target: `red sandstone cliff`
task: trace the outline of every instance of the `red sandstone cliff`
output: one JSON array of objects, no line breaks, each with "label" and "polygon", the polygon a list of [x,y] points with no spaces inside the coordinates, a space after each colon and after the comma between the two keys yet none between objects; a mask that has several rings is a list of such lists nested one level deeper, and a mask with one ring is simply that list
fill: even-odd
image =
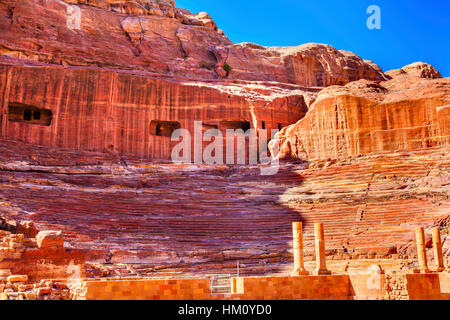
[{"label": "red sandstone cliff", "polygon": [[[262,127],[262,121],[268,130],[294,123],[306,114],[307,104],[315,95],[316,90],[287,84],[283,88],[240,82],[233,83],[219,82],[211,83],[180,80],[153,76],[143,73],[82,68],[73,68],[65,69],[59,66],[0,66],[0,91],[4,93],[0,98],[0,106],[3,111],[0,115],[1,137],[8,139],[49,146],[132,155],[155,159],[170,159],[172,147],[179,142],[172,142],[170,134],[161,136],[156,133],[153,123],[176,123],[181,127],[193,131],[195,120],[202,120],[206,129],[209,126],[225,130],[221,124],[225,121],[236,121],[237,125],[247,123],[253,127]],[[40,112],[41,120],[25,119],[24,112]]]},{"label": "red sandstone cliff", "polygon": [[450,142],[450,78],[440,79],[440,75],[432,66],[424,64],[414,64],[400,70],[413,70],[409,72],[391,72],[394,78],[387,81],[378,82],[363,80],[352,82],[344,86],[331,86],[322,90],[304,118],[295,124],[283,129],[278,136],[282,145],[280,157],[300,158],[305,160],[330,158],[337,159],[372,153],[416,150],[439,146],[448,146]]},{"label": "red sandstone cliff", "polygon": [[[324,86],[336,84],[343,84],[362,78],[380,81],[385,76],[377,66],[345,51],[339,51],[327,45],[309,44],[291,48],[268,48],[249,43],[234,44],[224,36],[207,13],[192,14],[185,9],[176,9],[173,1],[122,1],[100,0],[93,1],[75,0],[66,1],[56,0],[34,1],[5,0],[0,3],[0,54],[14,58],[67,66],[93,66],[148,71],[172,75],[178,75],[193,79],[206,79],[227,78],[232,79],[276,81],[311,86]],[[76,4],[80,11],[80,24],[66,22],[76,14],[67,10],[67,3]],[[228,75],[223,68],[226,63],[233,69]]]},{"label": "red sandstone cliff", "polygon": [[[272,129],[287,126],[300,120],[296,125],[285,129],[279,136],[283,144],[281,155],[304,159],[325,158],[338,158],[380,151],[414,150],[448,143],[448,79],[426,80],[441,77],[431,65],[417,63],[384,74],[378,66],[347,51],[339,51],[327,45],[309,44],[289,48],[275,47],[269,48],[247,43],[235,44],[228,40],[207,13],[193,14],[186,10],[175,8],[174,1],[48,0],[35,2],[7,0],[0,3],[0,25],[3,31],[0,40],[1,87],[1,137],[50,146],[168,159],[173,145],[168,139],[152,135],[152,123],[169,122],[192,131],[193,120],[202,120],[210,126],[218,126],[221,121],[238,121],[250,123],[252,127]],[[35,110],[43,115],[42,121],[23,122],[20,113]],[[316,100],[306,117],[302,120],[310,105]]]},{"label": "red sandstone cliff", "polygon": [[[387,78],[378,66],[347,51],[339,51],[327,45],[307,44],[296,47],[264,47],[249,43],[235,44],[227,39],[207,13],[193,14],[183,9],[176,9],[173,1],[63,1],[59,0],[29,1],[6,0],[0,3],[0,83],[1,97],[0,133],[3,138],[48,146],[133,155],[155,159],[169,159],[173,145],[169,133],[159,137],[153,132],[156,126],[182,127],[192,132],[194,120],[201,120],[208,126],[223,129],[220,124],[224,122],[242,123],[244,127],[275,129],[295,123],[303,117],[320,88],[361,79],[382,80]],[[39,113],[39,120],[31,119]]]}]

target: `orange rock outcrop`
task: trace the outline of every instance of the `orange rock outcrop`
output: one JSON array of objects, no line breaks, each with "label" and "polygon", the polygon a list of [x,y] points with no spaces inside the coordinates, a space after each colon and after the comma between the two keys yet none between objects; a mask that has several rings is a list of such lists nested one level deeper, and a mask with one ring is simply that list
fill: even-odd
[{"label": "orange rock outcrop", "polygon": [[[303,45],[295,48],[268,48],[248,43],[234,44],[225,37],[207,13],[193,14],[183,9],[176,9],[173,1],[76,1],[48,0],[41,2],[31,1],[5,0],[0,5],[0,27],[2,34],[0,41],[0,53],[13,58],[29,60],[47,64],[57,64],[67,66],[93,66],[153,72],[180,76],[190,79],[213,79],[226,77],[230,79],[261,81],[273,81],[311,86],[325,86],[335,84],[343,84],[362,78],[377,80],[383,79],[384,75],[377,66],[349,52],[336,50],[330,46],[314,44]],[[79,10],[79,25],[71,28],[67,21],[75,14],[68,14],[68,4],[73,5]],[[233,70],[228,73],[223,69],[226,63]]]},{"label": "orange rock outcrop", "polygon": [[404,75],[387,81],[377,82],[363,80],[352,82],[344,86],[333,86],[323,89],[318,95],[317,99],[311,106],[307,115],[297,123],[282,130],[278,136],[281,146],[280,157],[287,157],[306,160],[319,159],[340,159],[373,153],[418,150],[441,146],[448,146],[450,142],[450,79],[426,79],[421,77]]},{"label": "orange rock outcrop", "polygon": [[[0,88],[1,92],[0,137],[54,147],[116,153],[155,159],[170,159],[171,151],[176,143],[170,141],[172,128],[184,128],[193,133],[194,120],[202,120],[206,127],[225,131],[229,126],[220,126],[223,122],[243,124],[233,128],[278,129],[296,122],[303,117],[320,88],[331,85],[348,83],[358,79],[380,80],[387,79],[378,66],[351,53],[320,44],[307,44],[296,47],[264,47],[249,43],[234,44],[224,36],[207,13],[193,14],[183,9],[176,9],[173,1],[72,1],[48,0],[44,2],[7,0],[0,4],[0,26],[3,31],[0,40]],[[159,135],[160,127],[166,127],[166,134]]]}]

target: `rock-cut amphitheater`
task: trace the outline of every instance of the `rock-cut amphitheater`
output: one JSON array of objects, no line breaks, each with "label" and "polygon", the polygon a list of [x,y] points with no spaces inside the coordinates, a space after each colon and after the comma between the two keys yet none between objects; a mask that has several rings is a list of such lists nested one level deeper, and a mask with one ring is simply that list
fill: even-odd
[{"label": "rock-cut amphitheater", "polygon": [[[206,12],[196,14],[175,7],[174,0],[1,0],[0,7],[0,299],[237,299],[419,299],[450,300],[450,78],[443,78],[433,66],[419,62],[385,73],[373,62],[323,44],[310,43],[294,47],[265,47],[250,43],[232,43]],[[201,130],[254,129],[281,130],[268,145],[278,144],[279,171],[274,175],[261,175],[259,165],[236,165],[173,163],[170,155],[176,143],[170,137],[177,128],[194,132],[194,121],[202,121]]]}]

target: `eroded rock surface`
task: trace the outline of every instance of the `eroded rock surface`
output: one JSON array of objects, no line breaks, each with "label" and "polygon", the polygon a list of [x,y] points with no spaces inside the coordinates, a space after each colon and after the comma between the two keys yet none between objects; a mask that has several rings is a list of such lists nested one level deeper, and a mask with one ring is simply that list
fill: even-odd
[{"label": "eroded rock surface", "polygon": [[450,142],[450,79],[426,79],[422,77],[405,75],[388,81],[378,82],[363,80],[352,82],[344,86],[331,86],[322,90],[304,118],[295,124],[284,129],[279,133],[278,137],[282,146],[280,156],[306,160],[315,159],[338,159],[379,152],[389,152],[415,150],[419,150],[437,146],[448,146]]},{"label": "eroded rock surface", "polygon": [[421,62],[417,62],[406,66],[400,69],[396,70],[387,71],[385,74],[389,77],[395,77],[407,75],[414,76],[422,78],[434,79],[441,78],[440,72],[435,69],[432,65],[425,63]]},{"label": "eroded rock surface", "polygon": [[[173,1],[64,1],[57,0],[31,1],[5,0],[0,5],[0,27],[2,34],[0,41],[0,53],[10,57],[48,64],[58,64],[66,66],[95,66],[147,71],[180,76],[192,79],[210,79],[223,78],[259,81],[276,81],[311,86],[325,86],[335,84],[343,84],[362,78],[373,80],[382,80],[384,76],[380,69],[372,63],[367,62],[352,53],[337,50],[328,45],[308,44],[293,48],[268,48],[252,44],[234,44],[225,37],[207,13],[193,14],[183,9],[175,9]],[[232,68],[231,72],[224,72],[223,68],[226,63]],[[68,4],[77,8],[69,11]],[[77,18],[79,25],[71,20]]]}]

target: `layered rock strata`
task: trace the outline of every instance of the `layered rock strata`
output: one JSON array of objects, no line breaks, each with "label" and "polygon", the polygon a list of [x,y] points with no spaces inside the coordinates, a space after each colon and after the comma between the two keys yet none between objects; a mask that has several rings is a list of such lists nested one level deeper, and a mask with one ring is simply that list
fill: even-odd
[{"label": "layered rock strata", "polygon": [[225,136],[226,129],[245,129],[246,125],[253,128],[277,129],[295,122],[304,116],[307,110],[307,103],[312,99],[317,90],[291,85],[282,87],[244,82],[229,83],[225,82],[208,83],[199,81],[185,82],[179,79],[153,77],[143,74],[96,69],[31,66],[26,67],[14,66],[0,67],[0,90],[3,94],[0,98],[2,107],[1,120],[1,137],[47,146],[122,154],[157,159],[171,159],[171,152],[174,146],[180,142],[171,140],[171,133],[178,128],[188,129],[194,140],[194,121],[203,121],[202,133],[211,128],[222,130]]},{"label": "layered rock strata", "polygon": [[450,78],[432,79],[406,75],[402,75],[388,81],[378,82],[363,80],[352,82],[344,86],[333,86],[325,88],[319,93],[316,101],[312,104],[306,117],[297,123],[282,130],[278,137],[282,146],[280,156],[306,160],[317,159],[341,159],[371,153],[419,150],[439,146],[448,146],[450,142]]},{"label": "layered rock strata", "polygon": [[308,164],[284,164],[277,175],[270,177],[260,176],[257,168],[218,166],[185,166],[137,161],[131,158],[126,159],[127,166],[117,157],[76,152],[68,152],[22,144],[2,142],[1,183],[2,213],[18,220],[28,217],[43,229],[63,230],[66,241],[75,248],[84,250],[90,262],[110,264],[111,272],[103,271],[105,275],[128,274],[155,274],[168,272],[215,273],[234,273],[239,260],[242,274],[282,272],[292,272],[292,221],[302,221],[304,226],[305,256],[308,270],[315,267],[313,252],[313,223],[324,222],[328,267],[333,271],[341,271],[366,265],[364,261],[369,258],[387,268],[412,268],[415,257],[414,226],[442,226],[444,254],[448,256],[449,245],[446,220],[449,210],[449,168],[448,148],[431,148],[427,151],[373,155],[358,158],[342,163],[330,161],[313,161]]},{"label": "layered rock strata", "polygon": [[[5,0],[0,5],[0,27],[2,34],[0,41],[0,53],[9,57],[34,61],[49,64],[84,66],[93,66],[145,71],[182,76],[191,79],[210,79],[223,78],[258,81],[273,81],[310,86],[325,86],[335,84],[343,84],[362,78],[379,81],[385,77],[379,68],[374,64],[346,51],[339,51],[327,45],[309,44],[293,48],[272,47],[268,48],[249,43],[235,44],[226,38],[207,13],[193,14],[183,9],[176,9],[173,1],[63,1],[57,0],[31,1]],[[223,69],[226,64],[233,70],[229,73]]]},{"label": "layered rock strata", "polygon": [[224,131],[231,127],[220,123],[233,123],[232,129],[279,129],[296,122],[303,117],[320,88],[335,84],[344,84],[359,79],[380,80],[387,79],[378,66],[351,53],[320,44],[308,44],[297,47],[264,47],[249,43],[234,44],[225,37],[207,13],[193,14],[183,9],[176,9],[173,1],[72,1],[48,0],[40,2],[7,0],[0,4],[0,25],[3,31],[0,46],[1,137],[54,147],[117,153],[155,159],[169,159],[174,145],[169,139],[174,128],[188,129],[192,135],[195,119],[205,122],[204,129],[215,128]]}]

